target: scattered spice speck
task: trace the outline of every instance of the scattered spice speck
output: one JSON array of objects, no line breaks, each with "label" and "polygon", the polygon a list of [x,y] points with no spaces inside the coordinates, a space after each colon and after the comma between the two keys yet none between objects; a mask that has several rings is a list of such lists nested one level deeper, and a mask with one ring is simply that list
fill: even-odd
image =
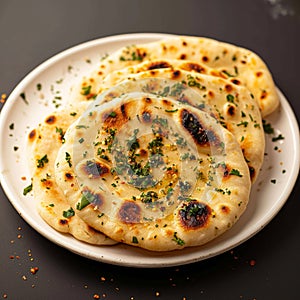
[{"label": "scattered spice speck", "polygon": [[276,179],[271,179],[270,181],[271,183],[276,184]]},{"label": "scattered spice speck", "polygon": [[256,265],[256,260],[252,259],[249,261],[249,265],[252,267]]},{"label": "scattered spice speck", "polygon": [[38,272],[39,268],[37,267],[33,267],[30,269],[30,273],[34,275],[35,274]]}]

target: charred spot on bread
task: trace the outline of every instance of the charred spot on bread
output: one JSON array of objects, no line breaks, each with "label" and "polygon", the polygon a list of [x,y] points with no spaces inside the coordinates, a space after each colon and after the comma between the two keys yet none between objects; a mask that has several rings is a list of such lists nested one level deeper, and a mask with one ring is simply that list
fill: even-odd
[{"label": "charred spot on bread", "polygon": [[108,174],[110,170],[109,169],[107,166],[99,162],[95,162],[91,160],[89,160],[82,166],[82,170],[89,178],[93,178],[93,179],[102,177],[107,174]]},{"label": "charred spot on bread", "polygon": [[36,137],[36,129],[32,129],[34,130],[31,130],[28,136],[29,140],[29,141],[33,141]]},{"label": "charred spot on bread", "polygon": [[68,172],[66,173],[65,174],[65,179],[68,180],[72,180],[74,178],[72,174]]},{"label": "charred spot on bread", "polygon": [[231,79],[230,81],[234,84],[236,85],[240,85],[242,83],[237,79]]},{"label": "charred spot on bread", "polygon": [[53,115],[49,116],[48,116],[45,121],[45,123],[49,124],[50,125],[54,124],[56,121],[56,117]]},{"label": "charred spot on bread", "polygon": [[211,209],[207,204],[200,202],[196,200],[191,200],[190,202],[184,203],[179,211],[179,214],[180,222],[183,228],[188,229],[198,229],[202,227],[206,227],[208,225],[209,219],[211,215]]},{"label": "charred spot on bread", "polygon": [[212,143],[217,145],[221,143],[220,142],[217,136],[213,132],[209,130],[205,130],[205,129],[201,124],[197,117],[198,116],[196,116],[185,109],[184,108],[181,112],[181,122],[184,127],[190,134],[193,138],[196,143],[201,146],[208,146]]},{"label": "charred spot on bread", "polygon": [[124,202],[119,210],[118,216],[120,220],[124,223],[139,223],[141,218],[141,209],[139,205],[131,201],[127,201],[125,202]]},{"label": "charred spot on bread", "polygon": [[236,107],[235,105],[230,103],[230,104],[227,105],[225,111],[226,115],[230,116],[234,116],[236,113]]},{"label": "charred spot on bread", "polygon": [[147,68],[148,70],[161,69],[166,68],[170,68],[171,66],[168,62],[162,61],[158,61],[156,62],[152,62]]},{"label": "charred spot on bread", "polygon": [[202,66],[196,63],[190,62],[185,64],[181,67],[185,70],[190,71],[194,71],[198,73],[205,73],[206,69]]},{"label": "charred spot on bread", "polygon": [[171,78],[174,79],[178,78],[181,74],[180,70],[174,70],[172,73]]}]

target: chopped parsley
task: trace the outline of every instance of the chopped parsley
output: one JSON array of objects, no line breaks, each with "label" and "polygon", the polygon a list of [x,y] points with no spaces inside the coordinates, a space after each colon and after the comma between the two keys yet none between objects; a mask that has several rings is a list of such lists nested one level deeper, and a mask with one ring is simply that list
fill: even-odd
[{"label": "chopped parsley", "polygon": [[269,122],[268,124],[266,120],[261,121],[263,122],[263,128],[265,133],[268,134],[274,134],[274,129]]},{"label": "chopped parsley", "polygon": [[26,96],[24,92],[23,91],[20,95],[20,96],[25,103],[25,104],[29,105],[29,103],[26,98]]},{"label": "chopped parsley", "polygon": [[242,126],[247,127],[248,126],[248,122],[246,121],[242,121],[236,125],[238,126]]},{"label": "chopped parsley", "polygon": [[39,168],[43,168],[45,164],[49,162],[47,155],[47,154],[42,157],[43,158],[37,159],[37,167]]},{"label": "chopped parsley", "polygon": [[88,191],[84,191],[81,198],[80,202],[77,203],[76,208],[77,210],[81,210],[94,201],[96,196],[92,194],[92,193]]},{"label": "chopped parsley", "polygon": [[132,243],[137,244],[138,244],[138,240],[137,237],[133,236],[132,239]]},{"label": "chopped parsley", "polygon": [[72,207],[70,207],[67,211],[63,211],[63,217],[68,218],[70,218],[75,215],[75,213]]},{"label": "chopped parsley", "polygon": [[28,186],[24,188],[23,193],[24,197],[25,196],[30,192],[32,191],[33,185],[31,184],[29,185]]},{"label": "chopped parsley", "polygon": [[231,169],[229,173],[229,175],[234,175],[240,177],[242,177],[242,174],[240,174],[239,170],[235,169]]},{"label": "chopped parsley", "polygon": [[61,128],[56,127],[56,133],[59,133],[62,143],[64,143],[65,142],[63,129]]},{"label": "chopped parsley", "polygon": [[90,94],[91,92],[91,90],[92,86],[90,85],[88,86],[86,86],[82,87],[82,90],[81,94],[86,96]]},{"label": "chopped parsley", "polygon": [[279,140],[283,140],[285,138],[281,135],[283,134],[279,134],[277,137],[273,137],[272,140],[272,142],[275,142]]},{"label": "chopped parsley", "polygon": [[183,240],[177,236],[177,232],[174,232],[173,239],[172,240],[176,242],[178,245],[183,246],[185,244],[184,240]]},{"label": "chopped parsley", "polygon": [[65,152],[65,159],[67,162],[70,168],[71,167],[72,167],[71,159],[71,155],[67,152]]},{"label": "chopped parsley", "polygon": [[117,113],[113,111],[107,116],[114,118],[117,116]]}]

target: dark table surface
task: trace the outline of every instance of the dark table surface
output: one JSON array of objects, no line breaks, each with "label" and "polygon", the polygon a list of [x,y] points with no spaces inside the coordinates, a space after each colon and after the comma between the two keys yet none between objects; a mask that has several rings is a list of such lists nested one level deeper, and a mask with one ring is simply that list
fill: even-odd
[{"label": "dark table surface", "polygon": [[[299,177],[294,189],[285,205],[275,218],[259,233],[243,244],[230,251],[204,261],[188,265],[158,269],[138,269],[111,265],[93,261],[79,256],[50,242],[29,226],[18,214],[10,203],[2,189],[0,189],[0,298],[15,299],[94,299],[98,296],[102,299],[276,299],[300,299],[300,217],[300,188]],[[300,118],[300,91],[299,87],[300,53],[300,1],[260,0],[226,0],[145,1],[129,0],[125,1],[77,0],[39,0],[0,0],[0,94],[9,94],[23,77],[46,59],[72,46],[94,39],[117,34],[139,32],[161,32],[212,37],[249,48],[261,55],[272,71],[276,83],[287,97],[299,121]],[[39,267],[37,274],[29,272],[32,267]]]}]

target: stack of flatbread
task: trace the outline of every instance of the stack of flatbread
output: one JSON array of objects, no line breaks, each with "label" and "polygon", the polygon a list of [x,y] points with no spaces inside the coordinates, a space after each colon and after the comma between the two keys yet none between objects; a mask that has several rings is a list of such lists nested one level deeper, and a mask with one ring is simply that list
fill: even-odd
[{"label": "stack of flatbread", "polygon": [[251,186],[256,179],[262,166],[265,146],[262,118],[271,113],[277,108],[279,101],[271,74],[262,60],[253,52],[236,46],[205,38],[175,36],[145,45],[129,45],[110,54],[74,87],[63,108],[54,112],[29,134],[29,148],[34,197],[38,199],[38,211],[42,218],[51,226],[60,232],[72,234],[76,239],[96,245],[109,245],[123,243],[155,251],[166,251],[201,245],[210,241],[229,229],[236,223],[247,207]]}]

